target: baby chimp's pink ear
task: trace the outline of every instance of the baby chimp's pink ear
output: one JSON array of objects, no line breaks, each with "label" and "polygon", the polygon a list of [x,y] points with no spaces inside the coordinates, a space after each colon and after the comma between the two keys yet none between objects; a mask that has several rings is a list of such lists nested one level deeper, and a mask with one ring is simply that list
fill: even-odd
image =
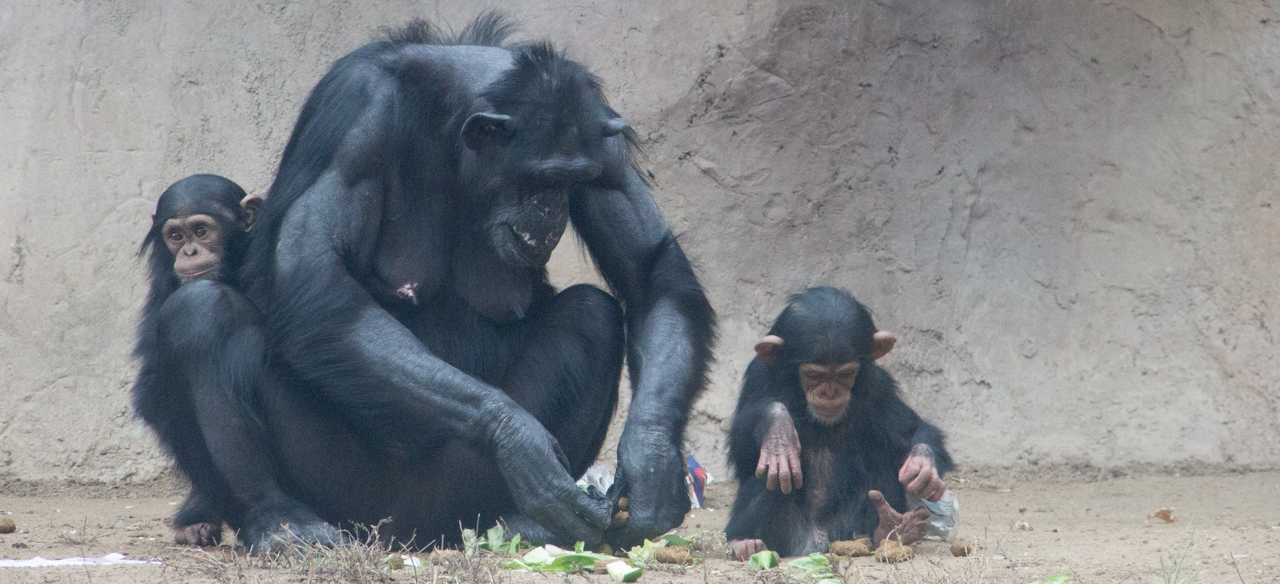
[{"label": "baby chimp's pink ear", "polygon": [[872,355],[873,359],[878,359],[888,354],[894,347],[897,341],[896,337],[893,333],[886,331],[877,331],[873,336],[873,348]]},{"label": "baby chimp's pink ear", "polygon": [[774,335],[767,335],[756,344],[755,350],[761,360],[771,365],[776,364],[778,360],[780,350],[784,342],[781,337]]}]

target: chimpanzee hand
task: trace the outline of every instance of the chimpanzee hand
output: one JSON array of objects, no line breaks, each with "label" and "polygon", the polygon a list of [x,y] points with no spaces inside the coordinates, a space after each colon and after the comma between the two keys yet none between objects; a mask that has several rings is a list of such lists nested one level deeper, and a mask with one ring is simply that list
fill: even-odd
[{"label": "chimpanzee hand", "polygon": [[896,541],[907,544],[920,540],[925,534],[930,514],[928,510],[922,507],[905,513],[900,513],[893,509],[878,490],[871,490],[867,494],[875,506],[880,521],[873,534],[872,540],[877,546],[886,539],[891,537]]},{"label": "chimpanzee hand", "polygon": [[938,475],[931,450],[926,444],[918,444],[913,449],[901,468],[899,474],[899,481],[906,486],[907,491],[913,493],[918,497],[935,503],[942,497],[946,490],[945,484]]},{"label": "chimpanzee hand", "polygon": [[604,529],[609,525],[611,503],[607,500],[594,500],[578,488],[568,472],[569,463],[555,439],[532,415],[520,409],[498,423],[494,439],[494,455],[509,490],[521,512],[549,531],[556,537],[554,543],[569,544],[580,541],[592,546],[601,541]]},{"label": "chimpanzee hand", "polygon": [[800,489],[803,485],[803,478],[800,461],[801,444],[791,417],[783,404],[776,402],[770,406],[768,415],[768,431],[762,442],[756,474],[757,478],[766,478],[766,486],[768,490],[776,490],[780,488],[783,494],[790,494],[793,489]]},{"label": "chimpanzee hand", "polygon": [[685,481],[686,465],[682,452],[665,430],[628,424],[621,437],[618,449],[618,464],[614,488],[610,489],[611,498],[628,497],[628,517],[625,523],[609,530],[606,536],[613,549],[626,549],[642,543],[645,538],[654,538],[681,524],[691,506]]}]

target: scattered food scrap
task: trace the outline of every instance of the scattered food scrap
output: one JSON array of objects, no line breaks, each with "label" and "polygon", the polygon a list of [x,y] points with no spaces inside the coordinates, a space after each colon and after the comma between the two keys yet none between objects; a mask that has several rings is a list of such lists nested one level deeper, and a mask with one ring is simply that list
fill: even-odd
[{"label": "scattered food scrap", "polygon": [[1033,531],[1034,527],[1028,522],[1024,520],[1022,520],[1015,523],[1014,527],[1020,531]]},{"label": "scattered food scrap", "polygon": [[0,519],[0,534],[5,534],[14,533],[16,530],[16,525],[12,518],[4,517]]},{"label": "scattered food scrap", "polygon": [[809,556],[789,561],[788,566],[803,571],[806,577],[818,580],[818,584],[842,584],[842,580],[835,575],[830,558],[818,553],[813,553]]},{"label": "scattered food scrap", "polygon": [[871,542],[869,538],[861,538],[863,539],[838,541],[831,543],[829,548],[831,552],[839,556],[848,556],[857,557],[870,556],[874,554]]},{"label": "scattered food scrap", "polygon": [[765,550],[751,555],[748,561],[748,567],[753,570],[762,570],[771,569],[778,566],[780,560],[777,554],[771,550]]},{"label": "scattered food scrap", "polygon": [[1171,507],[1167,507],[1159,510],[1152,514],[1147,516],[1147,520],[1156,519],[1162,520],[1166,523],[1172,523],[1178,520],[1174,515],[1174,509]]},{"label": "scattered food scrap", "polygon": [[690,549],[686,547],[676,546],[669,546],[656,549],[654,553],[654,557],[659,563],[686,565],[693,563],[693,559]]},{"label": "scattered food scrap", "polygon": [[643,572],[641,568],[631,566],[626,561],[618,560],[607,565],[606,570],[613,580],[621,582],[634,582],[639,579]]},{"label": "scattered food scrap", "polygon": [[899,542],[892,540],[886,540],[875,550],[875,557],[877,561],[884,563],[898,563],[908,561],[914,557],[914,551],[910,546],[904,545]]},{"label": "scattered food scrap", "polygon": [[585,571],[596,571],[597,566],[604,566],[617,560],[614,556],[584,551],[580,542],[573,551],[566,550],[550,544],[531,549],[519,559],[509,561],[503,566],[509,569],[534,572],[558,572],[575,573]]},{"label": "scattered food scrap", "polygon": [[971,554],[975,549],[973,544],[961,539],[958,539],[953,542],[950,549],[954,557],[965,557]]}]

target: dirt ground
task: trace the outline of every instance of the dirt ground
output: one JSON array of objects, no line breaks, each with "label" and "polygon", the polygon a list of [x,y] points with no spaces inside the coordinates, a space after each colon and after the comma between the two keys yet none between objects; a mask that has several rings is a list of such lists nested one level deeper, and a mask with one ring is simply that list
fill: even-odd
[{"label": "dirt ground", "polygon": [[[1198,582],[1280,582],[1280,475],[1279,471],[1207,476],[1152,475],[1090,480],[1075,477],[1016,479],[990,474],[953,475],[950,482],[961,503],[962,538],[978,543],[978,550],[968,558],[954,558],[942,542],[921,542],[914,560],[895,566],[877,564],[869,558],[855,559],[844,573],[845,582],[1033,582],[1061,572],[1073,582],[1162,582],[1162,560],[1169,565],[1189,541],[1182,575],[1199,574]],[[173,546],[166,522],[183,492],[169,483],[141,487],[29,487],[0,493],[0,513],[16,522],[18,532],[0,536],[0,559],[98,557],[117,551],[135,559],[159,558],[160,564],[43,568],[0,568],[0,583],[264,582],[377,581],[376,574],[307,562],[262,567],[222,548],[206,553]],[[769,584],[799,582],[802,575],[790,567],[759,574],[725,558],[721,530],[734,494],[734,483],[725,481],[708,487],[708,508],[691,512],[680,533],[702,535],[704,563],[686,568],[666,566],[648,570],[640,582],[677,584],[729,580]],[[522,574],[490,566],[455,575],[461,584],[508,582],[610,582],[604,575]],[[391,582],[447,582],[449,571],[428,568],[390,571]],[[1171,506],[1177,521],[1169,524],[1147,516]]]}]

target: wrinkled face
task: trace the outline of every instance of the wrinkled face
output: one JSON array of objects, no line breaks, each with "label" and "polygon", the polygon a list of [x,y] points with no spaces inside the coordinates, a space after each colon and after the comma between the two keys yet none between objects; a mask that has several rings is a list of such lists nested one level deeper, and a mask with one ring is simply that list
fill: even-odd
[{"label": "wrinkled face", "polygon": [[621,133],[627,126],[621,119],[558,120],[543,116],[516,117],[486,112],[474,114],[463,126],[463,142],[478,158],[472,169],[476,200],[482,204],[484,235],[501,260],[508,265],[527,267],[544,267],[563,235],[569,220],[569,194],[575,185],[596,179],[602,172],[602,154],[604,139]]},{"label": "wrinkled face", "polygon": [[487,233],[490,243],[504,263],[517,266],[534,267],[544,266],[563,235],[568,223],[568,182],[526,180],[504,190],[501,203],[491,213],[487,227]]},{"label": "wrinkled face", "polygon": [[204,214],[179,215],[167,220],[162,227],[164,242],[174,257],[174,270],[183,284],[199,279],[217,279],[223,259],[225,248],[224,234],[220,223],[211,216]]},{"label": "wrinkled face", "polygon": [[822,424],[833,424],[841,420],[845,414],[851,398],[851,393],[860,369],[860,362],[855,360],[843,364],[827,365],[808,363],[800,365],[799,370],[800,384],[804,392],[810,413]]}]

